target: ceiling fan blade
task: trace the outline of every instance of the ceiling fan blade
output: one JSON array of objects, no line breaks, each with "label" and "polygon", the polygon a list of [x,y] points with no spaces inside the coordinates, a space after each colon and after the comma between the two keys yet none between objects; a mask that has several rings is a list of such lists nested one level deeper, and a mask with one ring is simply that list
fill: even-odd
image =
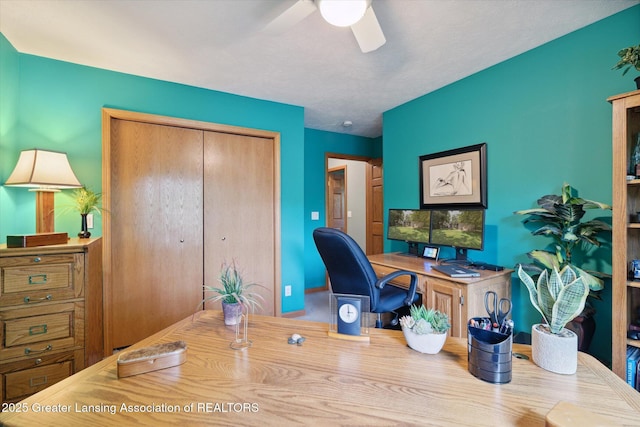
[{"label": "ceiling fan blade", "polygon": [[313,0],[298,0],[290,7],[266,25],[263,31],[272,34],[278,34],[283,32],[290,28],[305,18],[312,13],[317,10],[316,6]]},{"label": "ceiling fan blade", "polygon": [[372,7],[369,7],[365,13],[364,17],[359,21],[351,26],[352,31],[363,53],[374,51],[386,43],[386,39],[383,33]]}]

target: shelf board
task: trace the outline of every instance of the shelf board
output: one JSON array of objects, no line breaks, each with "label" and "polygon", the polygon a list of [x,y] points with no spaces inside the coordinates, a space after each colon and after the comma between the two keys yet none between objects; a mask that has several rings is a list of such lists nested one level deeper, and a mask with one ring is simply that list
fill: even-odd
[{"label": "shelf board", "polygon": [[640,340],[637,340],[627,339],[627,345],[640,348]]},{"label": "shelf board", "polygon": [[640,185],[640,179],[635,179],[631,180],[627,180],[627,185],[632,186]]},{"label": "shelf board", "polygon": [[627,286],[629,287],[640,288],[640,281],[627,281]]},{"label": "shelf board", "polygon": [[631,229],[640,229],[640,223],[628,223],[627,227]]}]

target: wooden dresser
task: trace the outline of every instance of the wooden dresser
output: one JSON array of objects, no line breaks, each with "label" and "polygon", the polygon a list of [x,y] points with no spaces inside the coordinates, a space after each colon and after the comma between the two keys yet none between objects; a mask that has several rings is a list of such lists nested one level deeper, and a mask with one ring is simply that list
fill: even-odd
[{"label": "wooden dresser", "polygon": [[[451,322],[450,335],[456,337],[467,337],[466,325],[470,317],[487,317],[484,302],[484,294],[488,291],[493,291],[501,298],[511,298],[511,275],[514,270],[506,269],[500,272],[490,271],[479,271],[481,277],[471,278],[451,278],[430,268],[436,263],[427,259],[395,253],[387,253],[367,256],[379,278],[398,270],[407,270],[417,273],[418,277],[417,290],[422,296],[422,302],[426,307],[437,309],[448,314]],[[401,286],[408,287],[410,279],[406,276],[398,278],[399,282],[393,282]]]},{"label": "wooden dresser", "polygon": [[104,355],[102,280],[102,238],[86,239],[73,238],[66,244],[24,248],[9,248],[0,244],[0,397],[3,402],[15,402],[39,391],[101,360]]}]

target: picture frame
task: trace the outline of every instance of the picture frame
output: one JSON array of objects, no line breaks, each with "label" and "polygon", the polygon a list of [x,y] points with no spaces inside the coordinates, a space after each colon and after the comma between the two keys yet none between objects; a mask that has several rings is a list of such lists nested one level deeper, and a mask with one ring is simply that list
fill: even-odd
[{"label": "picture frame", "polygon": [[419,156],[420,174],[420,209],[440,209],[487,208],[487,173],[486,162],[487,143],[480,143],[475,145]]}]

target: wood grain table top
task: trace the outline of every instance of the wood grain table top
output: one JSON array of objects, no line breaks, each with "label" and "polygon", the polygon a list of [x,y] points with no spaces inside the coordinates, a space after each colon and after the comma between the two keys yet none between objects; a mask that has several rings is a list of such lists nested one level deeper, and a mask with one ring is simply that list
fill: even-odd
[{"label": "wood grain table top", "polygon": [[[236,335],[233,327],[225,327],[220,311],[202,311],[132,346],[132,350],[154,344],[181,340],[187,343],[187,361],[178,366],[119,379],[116,370],[116,354],[32,396],[0,414],[0,423],[9,426],[45,425],[49,426],[156,425],[194,426],[201,425],[404,425],[542,426],[547,414],[557,403],[564,401],[624,425],[640,425],[640,395],[593,357],[580,353],[577,374],[568,376],[551,373],[538,367],[529,360],[513,358],[511,383],[497,385],[478,380],[467,371],[467,339],[449,337],[443,349],[438,355],[421,354],[407,347],[401,331],[372,329],[370,343],[348,341],[327,337],[328,324],[273,317],[251,316],[249,326],[250,348],[241,350],[229,348]],[[295,332],[306,338],[302,345],[291,345],[286,341]],[[530,356],[530,346],[513,345],[513,351]]]}]

